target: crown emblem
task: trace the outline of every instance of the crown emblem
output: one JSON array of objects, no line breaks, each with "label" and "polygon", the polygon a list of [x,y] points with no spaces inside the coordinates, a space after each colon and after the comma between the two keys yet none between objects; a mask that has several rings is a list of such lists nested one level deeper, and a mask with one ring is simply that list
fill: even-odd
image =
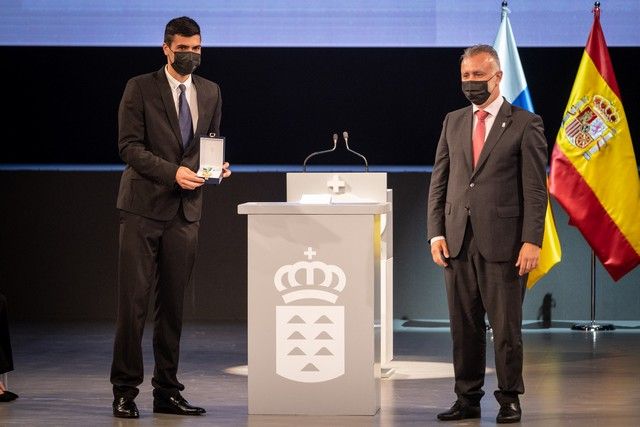
[{"label": "crown emblem", "polygon": [[618,123],[618,113],[616,107],[606,99],[599,95],[594,95],[593,102],[595,106],[596,110],[606,118],[609,122],[614,123]]},{"label": "crown emblem", "polygon": [[328,265],[319,261],[311,261],[313,257],[317,254],[312,247],[308,247],[304,253],[307,257],[308,261],[300,261],[290,265],[285,265],[279,268],[274,276],[274,284],[277,290],[280,292],[285,303],[289,303],[295,301],[305,299],[317,299],[326,301],[331,303],[335,303],[340,293],[344,288],[346,284],[346,277],[344,271],[336,265]]}]

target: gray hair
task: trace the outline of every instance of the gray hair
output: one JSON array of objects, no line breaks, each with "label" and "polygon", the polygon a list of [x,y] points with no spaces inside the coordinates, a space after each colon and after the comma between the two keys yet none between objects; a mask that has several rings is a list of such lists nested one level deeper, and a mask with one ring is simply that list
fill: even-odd
[{"label": "gray hair", "polygon": [[460,58],[460,62],[471,57],[482,53],[486,53],[490,55],[494,60],[498,67],[498,69],[501,69],[500,60],[497,52],[492,46],[484,44],[478,44],[467,48],[464,50]]}]

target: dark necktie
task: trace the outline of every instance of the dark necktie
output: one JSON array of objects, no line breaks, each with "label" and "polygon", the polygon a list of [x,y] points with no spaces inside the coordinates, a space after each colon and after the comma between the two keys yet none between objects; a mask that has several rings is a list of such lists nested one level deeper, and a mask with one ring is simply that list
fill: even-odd
[{"label": "dark necktie", "polygon": [[472,139],[473,143],[473,167],[475,167],[480,156],[481,151],[485,142],[485,137],[486,129],[485,120],[489,114],[483,110],[477,110],[476,112],[477,122],[474,130]]},{"label": "dark necktie", "polygon": [[192,121],[189,105],[187,101],[185,92],[186,88],[184,84],[180,84],[179,87],[180,91],[179,100],[179,122],[183,146],[186,147],[189,143],[192,138],[193,134]]}]

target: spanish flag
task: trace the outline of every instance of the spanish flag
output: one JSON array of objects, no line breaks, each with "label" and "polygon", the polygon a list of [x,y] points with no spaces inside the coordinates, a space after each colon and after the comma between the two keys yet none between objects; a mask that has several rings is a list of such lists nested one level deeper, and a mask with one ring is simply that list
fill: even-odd
[{"label": "spanish flag", "polygon": [[551,157],[550,192],[568,213],[571,224],[578,228],[615,282],[637,266],[640,262],[640,180],[627,121],[621,100],[620,93],[599,19],[600,13],[599,2],[593,9],[594,20]]},{"label": "spanish flag", "polygon": [[[508,102],[534,113],[533,104],[531,98],[508,15],[510,11],[503,1],[500,26],[493,46],[498,54],[503,72],[503,76],[500,85],[500,91]],[[554,220],[550,199],[547,204],[542,245],[538,266],[528,274],[527,287],[532,288],[538,280],[550,271],[553,266],[561,261],[561,247]]]}]

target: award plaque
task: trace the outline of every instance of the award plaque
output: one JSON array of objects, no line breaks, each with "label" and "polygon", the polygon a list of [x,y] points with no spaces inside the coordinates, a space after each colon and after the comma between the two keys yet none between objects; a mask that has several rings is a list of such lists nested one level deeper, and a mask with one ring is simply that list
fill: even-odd
[{"label": "award plaque", "polygon": [[197,175],[205,179],[206,183],[215,184],[219,184],[222,180],[224,157],[224,145],[225,139],[221,137],[210,136],[206,137],[200,137],[200,161],[199,168]]}]

